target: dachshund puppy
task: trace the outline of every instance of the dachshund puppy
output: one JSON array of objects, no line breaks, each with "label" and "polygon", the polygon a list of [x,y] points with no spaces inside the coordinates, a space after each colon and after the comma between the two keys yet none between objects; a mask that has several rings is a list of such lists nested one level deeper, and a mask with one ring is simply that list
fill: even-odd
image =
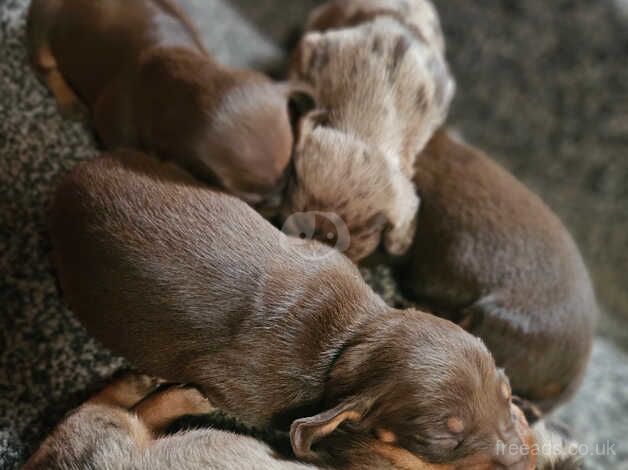
[{"label": "dachshund puppy", "polygon": [[[114,381],[63,420],[24,466],[24,470],[70,470],[82,468],[106,469],[123,468],[154,470],[166,469],[197,470],[213,469],[270,470],[324,470],[321,467],[281,458],[266,444],[251,437],[213,429],[191,430],[174,434],[164,434],[164,428],[183,415],[210,413],[214,407],[196,389],[177,387],[155,390],[156,381],[146,376],[129,374]],[[333,463],[325,464],[324,469],[367,470],[453,470],[452,466],[426,463],[397,448],[380,442],[373,437],[360,441],[352,441],[348,447],[339,450]]]},{"label": "dachshund puppy", "polygon": [[[310,28],[298,46],[291,68],[291,77],[306,82],[314,88],[319,108],[301,129],[294,164],[294,177],[286,198],[284,217],[315,210],[337,214],[348,226],[351,239],[346,255],[356,262],[376,249],[384,235],[385,248],[392,254],[402,254],[411,244],[419,201],[412,183],[415,159],[433,133],[444,122],[455,87],[444,56],[444,44],[436,11],[426,0],[398,1],[353,0],[329,2],[315,11],[309,21]],[[315,236],[324,240],[324,231],[319,231]],[[299,221],[296,225],[304,225],[308,221]]]},{"label": "dachshund puppy", "polygon": [[195,28],[171,0],[118,0],[96,1],[70,0],[32,0],[28,17],[28,39],[31,62],[39,75],[51,90],[62,110],[74,109],[80,102],[88,107],[98,136],[108,148],[129,147],[142,148],[162,158],[174,160],[203,180],[218,185],[253,204],[270,204],[281,189],[285,169],[291,157],[293,138],[288,108],[289,96],[305,93],[299,86],[273,83],[266,77],[254,71],[232,69],[215,62],[206,51]]},{"label": "dachshund puppy", "polygon": [[579,384],[589,358],[597,309],[593,288],[577,246],[561,222],[542,201],[502,168],[476,149],[458,140],[445,131],[438,131],[416,162],[415,184],[422,201],[414,243],[401,268],[399,278],[405,294],[425,308],[459,323],[484,341],[500,367],[504,368],[511,381],[515,394],[536,404],[546,412],[570,396]]},{"label": "dachshund puppy", "polygon": [[531,466],[530,456],[498,453],[498,441],[520,446],[529,432],[513,412],[509,382],[481,341],[449,321],[414,310],[401,311],[389,307],[363,281],[356,267],[339,252],[317,242],[287,237],[239,199],[203,187],[183,172],[138,153],[122,152],[79,164],[57,189],[51,211],[51,234],[61,287],[69,305],[93,335],[146,372],[175,382],[197,384],[213,403],[250,426],[288,429],[296,456],[313,461],[326,453],[329,436],[340,427],[350,435],[377,436],[384,444],[393,444],[430,463],[452,463],[463,469],[472,462],[522,470]]}]

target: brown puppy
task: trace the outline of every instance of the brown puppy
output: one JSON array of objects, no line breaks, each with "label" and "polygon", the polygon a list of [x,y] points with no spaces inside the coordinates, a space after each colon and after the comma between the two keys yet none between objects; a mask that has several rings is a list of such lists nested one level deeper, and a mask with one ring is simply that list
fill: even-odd
[{"label": "brown puppy", "polygon": [[215,404],[252,426],[274,424],[285,429],[291,424],[291,442],[297,456],[313,460],[326,452],[328,436],[341,426],[351,435],[377,435],[384,444],[394,443],[429,462],[458,462],[462,469],[469,459],[478,463],[528,469],[529,457],[498,453],[498,441],[520,445],[526,434],[512,410],[509,384],[482,343],[451,322],[413,310],[401,311],[388,307],[363,281],[356,267],[340,253],[316,242],[288,238],[240,200],[202,187],[186,175],[141,154],[121,153],[81,164],[58,187],[51,213],[51,230],[55,259],[66,300],[92,334],[150,374],[177,382],[198,384]]},{"label": "brown puppy", "polygon": [[[24,470],[65,470],[89,468],[100,469],[127,468],[153,470],[177,469],[182,470],[220,469],[263,470],[318,470],[323,468],[281,458],[266,444],[250,437],[214,429],[195,430],[169,435],[162,433],[165,427],[183,415],[205,414],[213,410],[213,406],[194,388],[169,388],[164,391],[154,391],[156,381],[145,376],[129,374],[114,381],[63,420],[24,466]],[[334,463],[324,468],[350,470],[451,470],[450,466],[425,463],[400,449],[382,443],[371,437],[366,440],[350,442],[348,447],[338,450]]]},{"label": "brown puppy", "polygon": [[546,412],[569,396],[580,382],[589,357],[597,307],[589,276],[578,249],[566,229],[546,205],[511,175],[476,149],[454,138],[446,131],[438,131],[417,160],[415,182],[422,201],[414,244],[401,271],[400,279],[406,293],[424,307],[461,324],[472,333],[482,338],[512,382],[514,393],[537,404]]},{"label": "brown puppy", "polygon": [[[175,387],[160,391],[155,391],[156,381],[147,376],[128,374],[111,383],[63,420],[27,462],[23,470],[69,470],[83,468],[105,469],[120,468],[163,470],[175,468],[179,470],[221,469],[262,470],[322,470],[324,468],[281,458],[266,444],[250,437],[214,429],[205,429],[182,432],[172,435],[163,434],[164,429],[179,417],[192,414],[205,414],[213,410],[213,406],[196,389]],[[333,459],[323,467],[329,470],[452,470],[454,466],[427,463],[396,447],[383,443],[372,437],[361,440],[350,440],[334,450]]]},{"label": "brown puppy", "polygon": [[[345,254],[356,262],[374,251],[384,235],[385,248],[392,254],[402,254],[411,245],[418,202],[412,183],[415,159],[435,130],[445,119],[454,90],[454,84],[444,56],[443,40],[436,11],[427,0],[352,0],[329,2],[315,10],[309,21],[309,29],[297,49],[291,69],[291,77],[306,82],[314,88],[319,106],[327,111],[322,116],[320,111],[309,118],[301,128],[294,163],[294,177],[288,192],[284,216],[291,218],[288,230],[310,232],[310,217],[299,214],[314,211],[334,213],[345,222],[351,238]],[[325,230],[314,230],[316,239],[327,237]]]},{"label": "brown puppy", "polygon": [[28,37],[31,62],[53,93],[62,109],[74,108],[80,101],[88,107],[98,134],[107,147],[138,147],[179,163],[203,180],[219,185],[251,203],[268,203],[267,199],[277,199],[286,166],[290,160],[293,140],[288,108],[289,94],[302,92],[293,85],[273,83],[262,74],[249,70],[231,69],[215,62],[207,53],[194,27],[171,0],[118,0],[96,1],[70,0],[32,0],[28,18]]}]

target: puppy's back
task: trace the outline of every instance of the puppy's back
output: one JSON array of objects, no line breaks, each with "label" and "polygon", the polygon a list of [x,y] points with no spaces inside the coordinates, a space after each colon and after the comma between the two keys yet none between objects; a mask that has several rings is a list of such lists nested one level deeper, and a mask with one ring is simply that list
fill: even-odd
[{"label": "puppy's back", "polygon": [[589,355],[594,322],[597,312],[595,297],[587,270],[575,242],[558,218],[540,199],[509,173],[482,153],[440,130],[417,159],[415,182],[422,201],[411,261],[401,282],[429,308],[468,319],[470,331],[484,339],[499,365],[506,368],[516,392],[549,408],[572,392],[582,376]]},{"label": "puppy's back", "polygon": [[[290,407],[321,398],[328,366],[326,351],[335,347],[368,312],[364,305],[379,307],[374,293],[359,279],[359,272],[342,254],[317,243],[287,237],[240,200],[199,186],[186,176],[146,156],[125,152],[82,164],[65,179],[56,194],[52,211],[51,234],[63,295],[89,332],[118,354],[123,355],[142,371],[176,382],[198,384],[214,403],[251,425],[263,425]],[[277,382],[283,387],[282,393],[277,392]],[[309,370],[304,380],[302,370]]]},{"label": "puppy's back", "polygon": [[[242,202],[232,197],[204,188],[180,170],[139,153],[120,152],[78,165],[62,182],[56,192],[51,211],[50,228],[56,265],[65,299],[91,332],[108,346],[134,360],[142,349],[157,348],[155,354],[144,359],[159,358],[159,345],[169,345],[174,337],[182,341],[174,350],[194,354],[190,349],[202,348],[205,353],[225,342],[235,312],[246,311],[248,289],[253,290],[265,260],[272,253],[273,228]],[[195,330],[201,325],[212,333],[212,344],[194,340]]]}]

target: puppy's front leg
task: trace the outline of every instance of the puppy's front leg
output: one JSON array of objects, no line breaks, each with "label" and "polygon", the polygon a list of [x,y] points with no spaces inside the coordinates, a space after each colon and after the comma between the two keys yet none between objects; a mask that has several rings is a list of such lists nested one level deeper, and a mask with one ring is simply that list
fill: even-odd
[{"label": "puppy's front leg", "polygon": [[399,172],[395,177],[393,183],[394,197],[392,198],[390,207],[387,215],[390,223],[390,228],[384,233],[384,244],[387,252],[393,255],[402,255],[409,249],[413,241],[416,228],[420,200],[416,193],[413,185],[404,175]]}]

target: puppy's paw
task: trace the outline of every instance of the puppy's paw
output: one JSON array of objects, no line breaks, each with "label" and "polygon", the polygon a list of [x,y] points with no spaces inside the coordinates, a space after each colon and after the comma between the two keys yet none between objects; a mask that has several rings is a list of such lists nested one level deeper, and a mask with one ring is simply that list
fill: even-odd
[{"label": "puppy's paw", "polygon": [[183,414],[208,414],[216,409],[208,399],[197,389],[193,387],[180,387],[175,389],[174,389],[170,397],[170,402],[175,404],[175,406],[179,407]]},{"label": "puppy's paw", "polygon": [[388,202],[388,206],[385,214],[390,225],[384,233],[384,247],[391,255],[398,256],[405,254],[410,248],[412,244],[416,230],[420,201],[413,184],[398,168],[394,168],[391,172],[391,179],[393,191],[393,195]]},{"label": "puppy's paw", "polygon": [[115,375],[111,382],[103,390],[93,397],[90,401],[94,403],[99,403],[128,409],[132,407],[156,389],[163,381],[157,378],[132,371],[125,371]]},{"label": "puppy's paw", "polygon": [[384,245],[387,252],[392,255],[397,256],[401,256],[407,252],[412,244],[416,225],[414,222],[406,227],[393,228],[385,233],[384,240]]},{"label": "puppy's paw", "polygon": [[154,434],[158,435],[163,433],[171,423],[182,416],[208,414],[216,409],[203,394],[195,388],[186,386],[180,386],[176,385],[159,391],[151,395],[137,405],[132,409],[135,413]]},{"label": "puppy's paw", "polygon": [[419,199],[414,192],[413,185],[406,189],[406,182],[399,181],[398,187],[399,193],[395,199],[397,207],[390,211],[389,218],[391,222],[391,227],[384,234],[384,247],[389,254],[396,256],[400,256],[406,253],[409,249],[413,242],[417,224],[419,203]]}]

